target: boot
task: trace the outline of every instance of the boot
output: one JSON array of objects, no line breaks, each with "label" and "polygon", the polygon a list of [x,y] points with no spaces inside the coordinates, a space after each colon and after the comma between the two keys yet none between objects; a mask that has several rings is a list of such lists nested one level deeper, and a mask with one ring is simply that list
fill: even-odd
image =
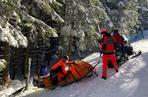
[{"label": "boot", "polygon": [[103,76],[102,75],[102,79],[107,80],[107,77]]},{"label": "boot", "polygon": [[117,68],[115,71],[117,72],[115,73],[119,72]]}]

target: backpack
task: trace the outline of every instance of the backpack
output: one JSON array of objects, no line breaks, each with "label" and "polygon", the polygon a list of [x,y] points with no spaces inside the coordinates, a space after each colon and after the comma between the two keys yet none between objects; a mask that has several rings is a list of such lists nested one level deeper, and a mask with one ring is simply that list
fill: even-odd
[{"label": "backpack", "polygon": [[124,43],[124,38],[121,34],[119,37],[120,44],[123,45]]},{"label": "backpack", "polygon": [[114,44],[112,37],[108,37],[106,41],[106,44]]},{"label": "backpack", "polygon": [[111,36],[107,36],[107,40],[106,41],[104,36],[102,40],[103,40],[103,45],[102,49],[105,50],[107,45],[109,44],[113,44],[115,46],[113,38]]}]

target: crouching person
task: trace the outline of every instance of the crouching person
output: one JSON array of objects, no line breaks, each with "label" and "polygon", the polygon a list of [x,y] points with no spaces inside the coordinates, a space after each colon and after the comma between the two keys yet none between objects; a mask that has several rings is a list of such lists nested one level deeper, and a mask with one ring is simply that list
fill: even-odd
[{"label": "crouching person", "polygon": [[55,87],[58,83],[58,82],[64,79],[65,79],[65,78],[68,73],[69,67],[68,69],[69,65],[70,64],[74,64],[74,62],[70,61],[69,62],[69,57],[67,56],[65,56],[62,58],[54,64],[51,68],[51,72],[50,73],[52,79],[52,83]]}]

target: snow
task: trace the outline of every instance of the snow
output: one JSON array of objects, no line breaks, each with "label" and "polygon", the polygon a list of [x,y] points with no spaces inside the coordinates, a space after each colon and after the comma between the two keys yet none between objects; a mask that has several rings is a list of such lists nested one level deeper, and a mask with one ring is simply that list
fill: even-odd
[{"label": "snow", "polygon": [[[83,79],[80,81],[64,87],[59,87],[54,90],[53,91],[44,89],[34,92],[30,94],[29,95],[27,90],[23,95],[19,95],[19,97],[148,97],[148,91],[147,93],[148,87],[148,76],[147,78],[148,72],[148,48],[148,30],[144,32],[145,39],[140,40],[133,43],[132,44],[135,50],[139,50],[139,48],[142,52],[143,53],[139,56],[128,61],[120,68],[118,73],[114,74],[114,73],[113,69],[109,69],[109,73],[110,77],[106,80],[101,79],[100,75],[101,73],[100,63],[97,69],[99,76],[91,76],[93,77]],[[99,53],[96,52],[89,56],[84,59],[84,61],[87,61],[94,65],[98,62],[99,57]]]},{"label": "snow", "polygon": [[[4,27],[3,28],[0,24],[0,41],[6,42],[10,44],[9,45],[16,47],[23,46],[23,47],[27,47],[28,42],[26,37],[21,33],[22,32],[18,30],[13,27],[10,23],[6,22]],[[3,21],[0,19],[0,20],[2,23]]]},{"label": "snow", "polygon": [[7,63],[5,59],[0,59],[0,71],[1,71],[6,67],[6,63]]},{"label": "snow", "polygon": [[8,88],[4,86],[3,88],[3,85],[0,89],[1,89],[0,92],[0,97],[8,97],[12,94],[19,90],[23,87],[25,86],[25,82],[22,82],[18,80],[15,80],[11,81],[11,82],[8,86]]},{"label": "snow", "polygon": [[144,11],[148,11],[148,8],[144,7],[142,7],[140,8]]}]

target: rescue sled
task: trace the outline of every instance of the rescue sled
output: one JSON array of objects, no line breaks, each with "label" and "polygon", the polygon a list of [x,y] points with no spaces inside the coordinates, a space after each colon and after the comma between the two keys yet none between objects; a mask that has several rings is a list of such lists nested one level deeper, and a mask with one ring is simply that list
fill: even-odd
[{"label": "rescue sled", "polygon": [[[69,67],[68,74],[65,75],[64,79],[62,79],[62,80],[58,82],[57,86],[64,86],[80,80],[91,75],[95,67],[88,63],[83,61],[75,61],[75,64],[70,64]],[[39,76],[35,76],[35,80],[39,82],[38,83],[42,84],[45,88],[51,89],[53,86],[52,81],[53,81],[51,76],[50,74],[41,78]],[[60,73],[62,72],[57,72]]]}]

